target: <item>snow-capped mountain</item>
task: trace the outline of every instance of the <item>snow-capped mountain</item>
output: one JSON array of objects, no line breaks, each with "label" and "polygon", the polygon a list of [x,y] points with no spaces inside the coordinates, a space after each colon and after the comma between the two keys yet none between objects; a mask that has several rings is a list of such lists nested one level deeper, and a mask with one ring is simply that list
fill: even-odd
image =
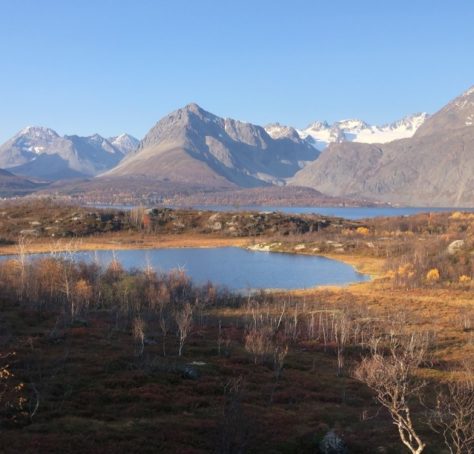
[{"label": "snow-capped mountain", "polygon": [[318,159],[301,170],[290,180],[290,184],[310,187],[329,195],[377,199],[384,202],[401,203],[416,206],[448,206],[469,207],[474,205],[474,88],[473,86],[431,116],[417,116],[405,119],[386,129],[393,136],[397,130],[401,135],[410,133],[417,127],[416,133],[411,137],[384,143],[358,143],[346,141],[339,143],[332,143]]},{"label": "snow-capped mountain", "polygon": [[97,134],[86,137],[82,137],[75,135],[61,136],[54,130],[43,127],[30,126],[23,129],[0,147],[0,168],[7,169],[15,174],[44,179],[53,180],[90,176],[94,176],[113,167],[119,163],[127,152],[127,142],[134,138],[123,137],[115,144]]},{"label": "snow-capped mountain", "polygon": [[124,133],[118,136],[108,138],[108,140],[112,145],[118,149],[125,155],[132,152],[136,151],[139,145],[140,141],[136,138],[128,134]]},{"label": "snow-capped mountain", "polygon": [[[305,139],[316,148],[321,151],[327,147],[329,143],[353,142],[364,143],[387,143],[399,139],[412,137],[417,130],[425,121],[429,115],[425,113],[420,113],[405,117],[402,119],[393,123],[380,126],[374,125],[370,125],[358,119],[351,119],[339,121],[332,124],[325,122],[314,122],[304,129],[298,129],[297,132],[302,139]],[[271,124],[265,128],[271,137],[278,137],[286,131],[288,127],[277,124]]]}]

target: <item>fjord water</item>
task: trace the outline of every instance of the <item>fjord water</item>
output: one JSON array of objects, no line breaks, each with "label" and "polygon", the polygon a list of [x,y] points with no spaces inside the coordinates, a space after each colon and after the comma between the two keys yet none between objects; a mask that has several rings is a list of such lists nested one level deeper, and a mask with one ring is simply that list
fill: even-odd
[{"label": "fjord water", "polygon": [[[268,212],[281,212],[289,214],[318,214],[326,216],[330,216],[339,217],[352,220],[366,219],[380,217],[386,217],[407,216],[419,213],[428,213],[460,211],[466,211],[473,212],[474,208],[436,207],[392,207],[388,206],[372,207],[324,207],[308,206],[304,207],[298,206],[259,206],[255,205],[245,206],[215,205],[198,205],[190,207],[177,207],[171,206],[171,208],[189,208],[206,211],[245,211]],[[122,210],[129,210],[135,207],[131,205],[92,204],[93,207],[107,209],[112,208]]]},{"label": "fjord water", "polygon": [[339,217],[352,220],[366,219],[380,217],[386,217],[407,216],[422,213],[429,213],[459,211],[466,211],[473,212],[474,208],[431,207],[341,207],[305,207],[257,206],[243,206],[235,207],[220,205],[214,206],[194,206],[195,209],[218,211],[277,211],[289,214],[317,214],[327,216]]},{"label": "fjord water", "polygon": [[[225,247],[221,248],[186,248],[110,251],[78,252],[73,255],[74,260],[87,261],[97,260],[100,264],[105,266],[115,258],[128,270],[135,268],[142,269],[150,265],[157,271],[167,271],[181,267],[197,284],[204,284],[209,281],[217,285],[227,287],[232,290],[261,289],[287,289],[308,288],[321,285],[341,285],[368,280],[368,276],[357,272],[353,267],[344,263],[322,257],[268,252],[251,251],[235,247]],[[31,254],[32,258],[42,256],[39,254]]]}]

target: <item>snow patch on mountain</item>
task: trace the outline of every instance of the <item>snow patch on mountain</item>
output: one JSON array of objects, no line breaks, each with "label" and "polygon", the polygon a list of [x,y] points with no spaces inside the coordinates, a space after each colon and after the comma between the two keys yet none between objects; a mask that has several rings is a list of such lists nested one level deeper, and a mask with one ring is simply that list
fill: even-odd
[{"label": "snow patch on mountain", "polygon": [[119,135],[108,139],[114,147],[115,147],[119,150],[125,155],[132,152],[136,151],[139,145],[139,140],[131,135],[124,133]]},{"label": "snow patch on mountain", "polygon": [[[349,119],[343,120],[330,124],[324,121],[319,121],[312,123],[306,128],[296,130],[300,137],[306,140],[316,148],[321,151],[327,147],[330,143],[355,142],[364,143],[387,143],[396,140],[412,137],[420,126],[424,123],[428,116],[425,112],[405,117],[396,122],[380,126],[376,125],[370,125],[363,121],[358,119]],[[277,138],[288,134],[288,130],[293,129],[276,123],[269,125],[265,128],[268,134],[274,138]]]}]

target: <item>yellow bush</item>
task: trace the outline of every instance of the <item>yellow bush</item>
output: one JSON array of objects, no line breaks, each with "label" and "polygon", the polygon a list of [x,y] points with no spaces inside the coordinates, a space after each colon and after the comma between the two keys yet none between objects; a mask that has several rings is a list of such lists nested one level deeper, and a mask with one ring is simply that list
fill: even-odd
[{"label": "yellow bush", "polygon": [[451,219],[461,219],[465,216],[464,215],[462,212],[458,211],[455,211],[457,212],[453,212],[450,216]]},{"label": "yellow bush", "polygon": [[470,277],[466,275],[461,275],[459,278],[459,282],[462,283],[467,283],[471,282],[471,277]]},{"label": "yellow bush", "polygon": [[432,268],[434,269],[429,270],[427,274],[426,275],[426,280],[429,282],[438,282],[440,278],[440,276],[439,272],[437,268]]},{"label": "yellow bush", "polygon": [[366,227],[358,227],[356,230],[356,232],[362,235],[368,235],[370,232],[368,228]]}]

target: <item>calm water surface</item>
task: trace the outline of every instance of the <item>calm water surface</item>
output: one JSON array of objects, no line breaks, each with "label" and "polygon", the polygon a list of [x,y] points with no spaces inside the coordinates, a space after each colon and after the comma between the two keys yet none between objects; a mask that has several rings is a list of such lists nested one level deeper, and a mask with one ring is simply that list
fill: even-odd
[{"label": "calm water surface", "polygon": [[[181,267],[196,283],[203,284],[210,281],[215,284],[225,286],[233,290],[256,289],[260,288],[271,289],[285,289],[308,288],[320,285],[336,284],[341,285],[368,280],[368,276],[357,272],[353,267],[338,261],[316,256],[298,255],[280,253],[252,251],[234,247],[222,248],[186,248],[114,251],[80,252],[74,254],[74,259],[87,261],[98,260],[100,264],[107,265],[114,257],[119,260],[126,269],[138,268],[142,269],[151,264],[156,271],[167,271]],[[32,258],[43,256],[40,254],[31,254]]]},{"label": "calm water surface", "polygon": [[339,217],[354,220],[379,217],[386,217],[407,216],[419,213],[460,211],[474,211],[474,208],[453,208],[447,207],[443,208],[437,207],[347,207],[289,207],[267,206],[244,206],[240,207],[222,206],[196,206],[195,209],[222,211],[277,211],[292,214],[316,214]]},{"label": "calm water surface", "polygon": [[[382,217],[409,216],[413,214],[435,212],[466,211],[474,212],[474,208],[460,208],[444,207],[446,208],[432,207],[292,207],[270,206],[231,206],[217,205],[215,206],[194,206],[190,208],[202,210],[225,211],[246,211],[269,212],[276,211],[293,214],[318,214],[345,218],[354,220],[367,218]],[[97,208],[112,208],[128,210],[134,207],[127,205],[104,205],[99,204],[93,205]]]}]

